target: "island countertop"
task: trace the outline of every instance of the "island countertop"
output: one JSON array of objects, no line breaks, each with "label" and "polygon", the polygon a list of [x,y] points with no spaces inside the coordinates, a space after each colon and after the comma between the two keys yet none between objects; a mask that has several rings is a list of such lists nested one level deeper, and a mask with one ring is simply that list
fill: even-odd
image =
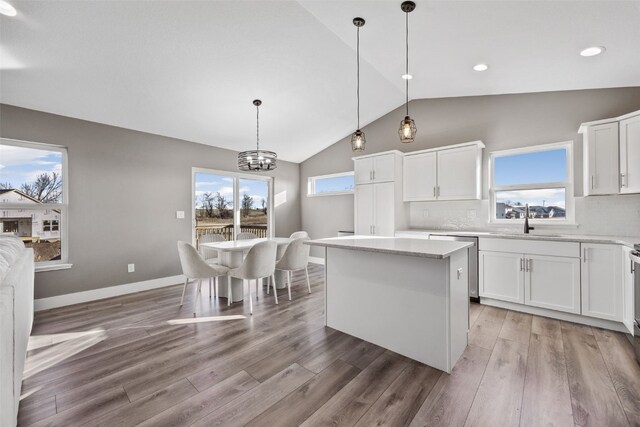
[{"label": "island countertop", "polygon": [[337,237],[307,241],[306,244],[315,246],[382,253],[441,259],[446,258],[458,251],[473,246],[473,243],[467,242],[431,240],[421,239],[363,236],[347,236],[345,237]]}]

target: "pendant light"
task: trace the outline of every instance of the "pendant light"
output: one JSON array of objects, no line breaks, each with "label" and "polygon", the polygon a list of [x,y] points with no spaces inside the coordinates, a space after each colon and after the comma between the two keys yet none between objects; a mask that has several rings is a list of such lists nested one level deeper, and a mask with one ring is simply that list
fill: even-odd
[{"label": "pendant light", "polygon": [[253,105],[256,106],[256,150],[251,150],[240,152],[238,155],[238,169],[242,171],[259,172],[276,169],[277,153],[270,151],[260,150],[259,145],[259,108],[262,103],[259,99],[253,100]]},{"label": "pendant light", "polygon": [[400,127],[398,132],[401,143],[411,143],[414,141],[417,130],[414,120],[409,117],[409,81],[412,77],[409,73],[409,44],[408,39],[409,29],[408,19],[409,13],[413,11],[416,6],[414,2],[410,1],[406,1],[401,4],[402,11],[405,12],[405,34],[406,56],[406,66],[405,73],[402,77],[405,79],[406,85],[406,101],[405,105],[406,109],[406,115],[400,124]]},{"label": "pendant light", "polygon": [[365,19],[357,17],[352,20],[357,29],[357,103],[357,130],[351,135],[351,146],[353,152],[361,152],[365,150],[366,141],[364,132],[360,130],[360,63],[359,46],[360,42],[359,35],[360,28],[365,25]]}]

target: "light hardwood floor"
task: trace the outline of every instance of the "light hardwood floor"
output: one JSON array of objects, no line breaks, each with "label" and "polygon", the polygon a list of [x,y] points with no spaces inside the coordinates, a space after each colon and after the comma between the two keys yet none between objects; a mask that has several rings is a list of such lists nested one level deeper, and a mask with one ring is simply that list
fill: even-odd
[{"label": "light hardwood floor", "polygon": [[202,298],[199,318],[193,320],[193,284],[183,307],[179,307],[181,285],[37,313],[27,363],[18,425],[57,426],[175,426],[186,425],[211,426],[243,425],[288,426],[306,425],[410,426],[615,426],[640,425],[640,367],[633,358],[632,348],[622,334],[475,304],[471,306],[470,344],[451,376],[358,339],[323,326],[323,267],[311,266],[312,295],[307,293],[302,274],[294,274],[293,301],[287,301],[286,291],[279,291],[280,304],[275,306],[272,295],[261,294],[250,317],[247,304],[237,303],[228,308],[225,300]]}]

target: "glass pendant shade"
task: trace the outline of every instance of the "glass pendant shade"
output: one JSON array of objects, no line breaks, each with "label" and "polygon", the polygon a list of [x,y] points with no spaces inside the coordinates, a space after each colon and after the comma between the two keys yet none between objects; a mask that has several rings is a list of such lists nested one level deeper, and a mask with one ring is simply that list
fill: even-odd
[{"label": "glass pendant shade", "polygon": [[407,115],[401,122],[398,133],[402,143],[411,143],[414,141],[417,130],[414,120]]},{"label": "glass pendant shade", "polygon": [[261,100],[254,100],[252,104],[256,106],[256,150],[249,150],[238,153],[238,168],[240,171],[255,172],[269,171],[277,168],[277,155],[274,151],[260,150],[259,145],[259,107],[261,104]]},{"label": "glass pendant shade", "polygon": [[359,129],[352,134],[351,139],[351,147],[353,152],[361,152],[365,150],[366,141],[364,132],[363,132]]}]

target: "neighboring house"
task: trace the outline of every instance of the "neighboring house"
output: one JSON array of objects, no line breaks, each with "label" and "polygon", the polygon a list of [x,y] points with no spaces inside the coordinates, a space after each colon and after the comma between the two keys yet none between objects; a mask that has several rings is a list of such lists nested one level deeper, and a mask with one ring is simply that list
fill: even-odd
[{"label": "neighboring house", "polygon": [[35,238],[41,240],[53,240],[60,239],[60,211],[55,209],[28,209],[29,205],[41,204],[41,202],[16,189],[4,189],[0,191],[0,202],[5,203],[17,203],[25,205],[25,209],[4,209],[0,210],[0,234],[5,234],[14,235],[23,238]]}]

